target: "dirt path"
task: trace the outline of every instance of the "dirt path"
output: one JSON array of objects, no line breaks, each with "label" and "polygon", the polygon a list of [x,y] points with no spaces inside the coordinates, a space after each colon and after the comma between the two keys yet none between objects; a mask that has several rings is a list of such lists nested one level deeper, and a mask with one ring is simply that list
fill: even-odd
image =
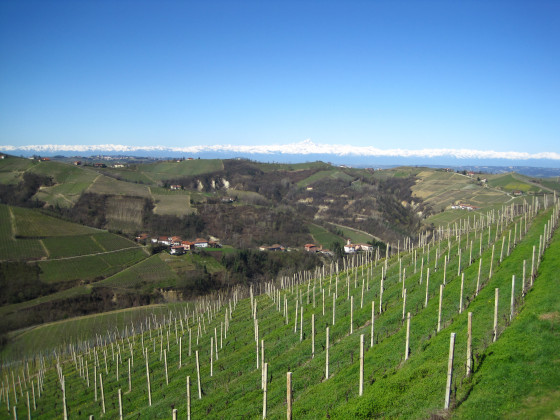
[{"label": "dirt path", "polygon": [[15,239],[16,231],[15,218],[11,207],[8,207],[9,212],[10,216],[10,223],[12,232],[11,233],[11,237],[14,241]]},{"label": "dirt path", "polygon": [[[137,249],[142,249],[145,253],[149,255],[149,251],[147,251],[146,247],[142,246],[142,247],[133,246],[133,247],[122,248],[120,249],[109,251],[100,252],[96,253],[80,255],[76,256],[64,257],[41,260],[44,261],[56,261],[67,260],[91,256],[109,254],[124,251],[122,250]],[[29,261],[32,262],[36,262],[34,261]]]},{"label": "dirt path", "polygon": [[351,227],[334,223],[330,222],[329,221],[330,224],[346,229],[361,233],[365,235],[370,236],[376,240],[381,242],[385,242],[380,238],[368,232]]},{"label": "dirt path", "polygon": [[518,174],[517,173],[513,173],[512,175],[515,179],[521,181],[519,182],[524,182],[541,189],[541,190],[545,190],[550,193],[552,193],[555,191],[554,190],[550,188],[532,181],[528,179],[521,179],[517,176]]}]

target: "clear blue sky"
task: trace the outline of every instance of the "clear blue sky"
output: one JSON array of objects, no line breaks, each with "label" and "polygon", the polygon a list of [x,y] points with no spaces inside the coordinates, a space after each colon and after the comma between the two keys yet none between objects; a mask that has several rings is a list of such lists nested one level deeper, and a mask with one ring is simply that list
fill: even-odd
[{"label": "clear blue sky", "polygon": [[427,148],[469,148],[485,150],[532,152],[560,151],[560,1],[246,1],[56,1],[0,0],[0,145],[54,144],[104,144],[185,146],[211,144],[272,144],[298,142],[308,138],[318,143],[412,149]]}]

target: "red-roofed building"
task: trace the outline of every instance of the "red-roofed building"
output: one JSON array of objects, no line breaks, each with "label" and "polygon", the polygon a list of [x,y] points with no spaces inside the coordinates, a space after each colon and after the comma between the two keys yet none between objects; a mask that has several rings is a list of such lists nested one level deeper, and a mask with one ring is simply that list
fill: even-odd
[{"label": "red-roofed building", "polygon": [[208,242],[206,239],[198,238],[194,241],[194,246],[197,248],[204,248],[208,247]]}]

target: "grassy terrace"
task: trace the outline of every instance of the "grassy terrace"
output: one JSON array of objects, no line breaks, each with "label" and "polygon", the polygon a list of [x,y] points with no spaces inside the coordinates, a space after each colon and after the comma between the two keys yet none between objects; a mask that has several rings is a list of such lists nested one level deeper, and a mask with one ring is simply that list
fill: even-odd
[{"label": "grassy terrace", "polygon": [[[401,254],[400,264],[396,256],[389,261],[383,296],[383,314],[376,313],[374,347],[370,348],[371,301],[375,301],[378,309],[382,262],[361,267],[335,276],[315,279],[293,288],[282,289],[277,293],[256,297],[259,338],[264,340],[265,360],[269,363],[268,382],[269,418],[283,418],[285,414],[286,372],[293,371],[294,418],[341,418],[383,416],[387,417],[424,418],[441,411],[443,405],[450,331],[457,334],[452,406],[458,406],[457,413],[472,419],[465,395],[489,397],[488,388],[478,385],[489,376],[484,373],[497,347],[523,318],[533,298],[546,283],[546,268],[551,260],[557,264],[557,238],[544,258],[539,277],[522,306],[520,279],[514,293],[522,312],[511,324],[508,318],[512,274],[521,279],[521,261],[528,260],[550,214],[550,209],[532,221],[528,232],[516,246],[512,242],[499,263],[499,251],[494,254],[492,276],[489,280],[492,243],[488,247],[488,235],[494,241],[496,228],[458,237],[416,251],[416,262],[411,254]],[[192,316],[192,309],[171,307],[164,323],[160,313],[150,317],[152,328],[157,318],[161,324],[140,336],[119,339],[111,345],[97,348],[98,363],[97,372],[103,374],[106,416],[112,418],[118,415],[117,389],[122,387],[125,418],[169,418],[172,408],[178,408],[181,417],[186,415],[185,384],[187,375],[191,376],[192,417],[261,418],[262,402],[261,373],[256,364],[256,344],[250,299],[243,299],[235,307],[226,337],[221,337],[227,304],[200,317]],[[70,417],[101,416],[101,400],[94,401],[93,378],[94,352],[87,352],[63,363],[62,369],[66,382],[67,405]],[[52,418],[61,416],[61,390],[54,369],[46,371],[44,391],[32,418]],[[473,351],[475,355],[473,379],[465,379],[466,311],[473,311]],[[406,311],[412,314],[409,360],[405,361],[405,326],[403,322],[402,275],[398,266],[406,270],[404,285],[407,291]],[[358,397],[358,346],[360,333],[366,335],[365,382],[364,396]],[[500,288],[498,342],[491,344],[495,287]],[[330,326],[330,379],[325,379],[325,326]],[[194,351],[199,350],[203,396],[198,400]],[[152,405],[148,406],[145,362],[141,342],[147,350],[151,383]],[[445,271],[446,279],[442,304],[442,330],[437,332],[438,297]],[[479,256],[477,242],[483,242],[481,290],[475,298]],[[216,333],[219,358],[213,360],[213,376],[210,376],[210,343]],[[296,299],[303,308],[303,333],[300,340],[299,318],[294,332]],[[464,274],[463,313],[459,315],[460,265]],[[128,360],[132,350],[135,360],[132,372],[132,391],[128,393]],[[507,406],[488,412],[490,417],[507,417],[513,407]],[[315,358],[311,352],[311,314],[316,319]],[[547,296],[546,315],[558,308],[558,297]],[[85,375],[78,373],[82,358],[88,362],[89,388]],[[503,238],[509,235],[510,224],[499,234],[495,246],[499,249]],[[430,273],[428,306],[424,307],[428,266]],[[26,411],[24,399],[19,394],[18,413],[22,416]],[[336,323],[332,323],[333,296],[336,289]],[[354,298],[352,333],[349,295]],[[180,368],[178,338],[182,336],[182,363]],[[474,242],[472,261],[468,261],[470,241]],[[165,378],[165,357],[169,367],[169,385]],[[285,323],[284,298],[288,307],[288,324]],[[24,372],[16,364],[14,372],[16,378]],[[191,332],[192,352],[188,352],[189,327]],[[449,256],[447,270],[443,270],[445,254]],[[0,409],[0,416],[7,418],[8,412]],[[84,325],[82,339],[88,339]],[[325,297],[325,312],[323,316],[323,290]],[[540,334],[548,326],[533,331]],[[508,399],[516,394],[506,392]],[[558,380],[550,373],[551,382]]]}]

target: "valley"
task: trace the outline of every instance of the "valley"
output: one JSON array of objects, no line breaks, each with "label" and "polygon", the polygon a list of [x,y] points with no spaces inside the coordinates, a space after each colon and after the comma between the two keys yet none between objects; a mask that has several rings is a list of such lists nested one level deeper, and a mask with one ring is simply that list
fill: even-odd
[{"label": "valley", "polygon": [[[555,406],[536,402],[553,397],[560,378],[547,366],[559,342],[554,326],[560,302],[552,272],[558,267],[558,200],[549,179],[546,186],[520,175],[466,175],[425,168],[406,167],[380,171],[333,167],[327,164],[274,165],[245,161],[187,161],[158,163],[133,169],[80,167],[58,162],[31,163],[14,157],[1,169],[4,198],[12,186],[29,193],[0,205],[2,369],[0,419],[30,413],[35,418],[102,416],[132,418],[167,418],[177,409],[179,416],[262,418],[265,400],[268,418],[284,418],[289,405],[295,418],[449,418],[472,418],[484,405],[488,418],[507,417],[520,410],[528,417],[547,416]],[[195,248],[177,256],[150,238],[179,236],[188,242],[201,237],[222,247]],[[449,394],[445,390],[451,332],[456,335],[454,371]],[[345,243],[366,244],[368,251],[344,253]],[[286,372],[291,372],[292,400],[286,403]],[[27,172],[41,175],[42,187],[23,178]],[[282,244],[285,252],[259,251],[260,246]],[[492,388],[514,381],[517,386],[503,385],[500,399],[492,398]],[[541,342],[539,354],[526,348],[526,342]],[[511,370],[500,370],[500,359],[513,362]],[[330,254],[305,251],[311,243]],[[536,358],[530,373],[521,361]],[[364,356],[360,362],[360,336],[364,336]],[[77,186],[75,179],[90,180]],[[464,209],[450,208],[461,202]]]}]

